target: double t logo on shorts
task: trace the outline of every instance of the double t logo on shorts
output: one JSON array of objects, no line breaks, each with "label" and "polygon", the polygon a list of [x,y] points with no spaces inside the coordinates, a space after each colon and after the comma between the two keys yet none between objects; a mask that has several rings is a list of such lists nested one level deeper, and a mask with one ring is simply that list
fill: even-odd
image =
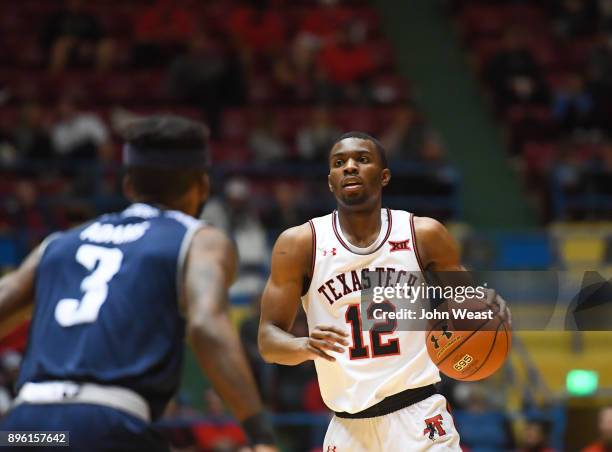
[{"label": "double t logo on shorts", "polygon": [[426,427],[424,430],[423,434],[426,435],[428,434],[429,439],[433,441],[437,432],[438,436],[444,436],[446,433],[442,426],[443,419],[441,413],[435,416],[424,420]]}]

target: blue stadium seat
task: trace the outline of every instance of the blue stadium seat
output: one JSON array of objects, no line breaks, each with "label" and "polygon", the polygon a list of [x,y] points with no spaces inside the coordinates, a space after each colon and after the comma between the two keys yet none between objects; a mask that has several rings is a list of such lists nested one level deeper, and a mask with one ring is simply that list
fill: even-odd
[{"label": "blue stadium seat", "polygon": [[521,269],[540,270],[551,268],[552,260],[552,256],[549,239],[546,235],[527,234],[529,235],[510,235],[500,237],[498,244],[498,250],[496,267],[500,269],[511,270]]}]

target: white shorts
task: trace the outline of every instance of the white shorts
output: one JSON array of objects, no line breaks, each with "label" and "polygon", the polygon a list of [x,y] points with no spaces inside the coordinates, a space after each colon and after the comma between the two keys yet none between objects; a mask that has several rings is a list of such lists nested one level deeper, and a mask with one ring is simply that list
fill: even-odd
[{"label": "white shorts", "polygon": [[460,452],[459,435],[454,425],[453,419],[447,409],[446,399],[442,395],[436,394],[422,401],[387,415],[369,418],[357,419],[347,419],[334,416],[331,421],[324,440],[323,452],[418,452],[422,451],[433,452]]}]

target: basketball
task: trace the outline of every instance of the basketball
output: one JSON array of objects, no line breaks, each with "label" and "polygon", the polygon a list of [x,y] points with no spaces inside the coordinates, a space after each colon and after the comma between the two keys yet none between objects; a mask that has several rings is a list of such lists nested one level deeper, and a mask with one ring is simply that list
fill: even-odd
[{"label": "basketball", "polygon": [[[507,323],[494,313],[491,319],[465,319],[439,320],[433,323],[426,336],[426,344],[429,355],[440,371],[453,379],[465,381],[475,381],[487,378],[501,368],[509,353],[511,345],[511,329]],[[480,300],[468,300],[461,304],[461,309],[466,309],[477,314],[486,312],[491,308]]]}]

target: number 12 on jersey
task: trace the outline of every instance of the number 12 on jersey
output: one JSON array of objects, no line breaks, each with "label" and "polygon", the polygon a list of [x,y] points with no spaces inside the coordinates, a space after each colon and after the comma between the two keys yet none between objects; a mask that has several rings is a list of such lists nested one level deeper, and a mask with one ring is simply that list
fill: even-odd
[{"label": "number 12 on jersey", "polygon": [[[386,317],[385,320],[375,323],[369,331],[372,352],[370,355],[370,347],[364,343],[361,318],[360,304],[349,305],[345,315],[346,322],[351,325],[351,329],[353,345],[349,349],[349,355],[351,360],[356,359],[375,358],[400,354],[399,338],[395,338],[389,339],[386,343],[382,343],[381,339],[383,335],[393,333],[397,327],[397,321]],[[373,318],[373,309],[381,309],[386,312],[392,312],[396,309],[388,302],[370,304],[367,311],[368,318]]]}]

